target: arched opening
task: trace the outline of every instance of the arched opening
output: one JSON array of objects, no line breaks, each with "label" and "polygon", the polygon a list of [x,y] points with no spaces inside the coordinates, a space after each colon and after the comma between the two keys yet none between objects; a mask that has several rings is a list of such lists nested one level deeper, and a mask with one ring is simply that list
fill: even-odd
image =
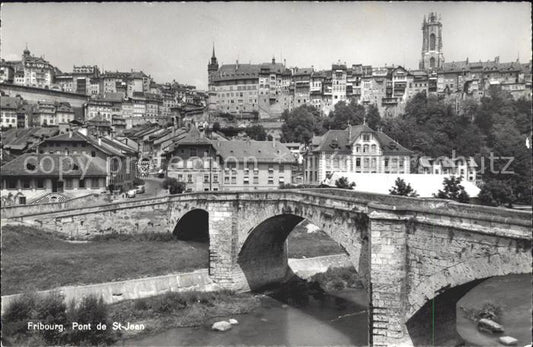
[{"label": "arched opening", "polygon": [[182,216],[177,223],[174,229],[173,233],[178,240],[202,242],[207,243],[209,242],[209,213],[202,209],[193,209]]},{"label": "arched opening", "polygon": [[524,345],[530,342],[531,324],[530,299],[533,293],[530,280],[531,274],[509,274],[504,276],[497,276],[478,279],[450,288],[443,288],[434,298],[427,301],[406,323],[407,330],[414,346],[428,346],[499,345],[498,338],[501,334],[478,330],[478,321],[481,317],[490,319],[504,327],[506,335],[512,336],[518,340],[518,345]]},{"label": "arched opening", "polygon": [[432,57],[430,59],[430,66],[431,68],[435,68],[435,59],[436,58]]},{"label": "arched opening", "polygon": [[435,50],[436,44],[436,38],[435,34],[431,33],[433,34],[430,34],[430,50],[433,51]]},{"label": "arched opening", "polygon": [[286,308],[277,313],[276,320],[283,323],[285,329],[280,330],[276,340],[279,344],[324,345],[368,345],[368,294],[358,272],[360,268],[359,259],[366,256],[361,254],[362,243],[351,219],[347,218],[342,223],[328,216],[313,224],[309,220],[293,214],[284,214],[268,218],[250,230],[240,250],[237,260],[238,267],[250,290],[266,294],[261,302],[274,310],[281,306]]},{"label": "arched opening", "polygon": [[252,290],[259,290],[266,286],[279,284],[294,275],[289,265],[288,258],[312,258],[327,255],[343,255],[346,262],[350,266],[354,266],[355,271],[361,271],[361,277],[367,282],[368,263],[366,259],[368,245],[366,234],[366,224],[361,221],[365,218],[346,219],[346,225],[335,223],[330,219],[322,223],[323,231],[308,220],[293,214],[284,214],[268,218],[255,227],[251,229],[238,254],[237,263],[246,281],[246,285]]},{"label": "arched opening", "polygon": [[456,346],[461,339],[456,330],[456,303],[468,292],[485,279],[480,279],[445,290],[434,298],[426,302],[406,323],[407,329],[414,346]]}]

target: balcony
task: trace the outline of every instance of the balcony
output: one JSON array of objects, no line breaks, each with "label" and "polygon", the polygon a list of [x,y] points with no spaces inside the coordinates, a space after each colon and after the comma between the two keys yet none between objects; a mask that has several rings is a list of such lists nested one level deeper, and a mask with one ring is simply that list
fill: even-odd
[{"label": "balcony", "polygon": [[382,98],[382,105],[388,105],[388,106],[392,105],[396,105],[398,102],[397,98],[393,97],[390,97],[386,98]]}]

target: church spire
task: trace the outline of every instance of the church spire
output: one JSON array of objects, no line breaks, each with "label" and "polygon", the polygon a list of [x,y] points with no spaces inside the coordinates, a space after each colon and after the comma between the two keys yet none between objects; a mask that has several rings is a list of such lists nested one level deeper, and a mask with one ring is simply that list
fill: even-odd
[{"label": "church spire", "polygon": [[212,58],[216,58],[215,53],[215,45],[213,41],[212,56]]}]

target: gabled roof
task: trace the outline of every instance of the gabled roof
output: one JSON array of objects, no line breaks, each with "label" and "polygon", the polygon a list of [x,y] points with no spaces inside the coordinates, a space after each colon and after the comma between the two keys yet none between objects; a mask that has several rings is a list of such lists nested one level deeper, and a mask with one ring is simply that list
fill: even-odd
[{"label": "gabled roof", "polygon": [[15,97],[2,96],[0,99],[0,108],[3,109],[7,109],[16,110],[19,106],[21,103],[20,99],[19,99]]},{"label": "gabled roof", "polygon": [[383,155],[411,155],[413,152],[405,148],[385,134],[381,132],[375,131],[366,125],[361,125],[351,126],[344,130],[330,130],[320,138],[313,138],[312,145],[316,147],[312,151],[319,152],[335,152],[343,154],[347,154],[352,153],[352,146],[355,140],[363,133],[370,133],[374,135],[380,145]]},{"label": "gabled roof", "polygon": [[252,162],[254,161],[266,163],[295,163],[296,159],[293,153],[283,144],[278,142],[264,141],[257,141],[245,140],[243,141],[234,140],[230,141],[212,141],[215,148],[223,160],[236,160],[241,161],[246,158],[247,161]]},{"label": "gabled roof", "polygon": [[54,136],[59,133],[58,128],[47,128],[35,127],[33,128],[20,129],[14,128],[9,129],[6,131],[2,132],[2,144],[5,149],[18,150],[23,150],[41,142],[44,139],[49,137]]},{"label": "gabled roof", "polygon": [[79,177],[84,174],[89,177],[102,176],[107,176],[106,161],[100,158],[87,156],[82,154],[47,154],[25,153],[7,163],[1,167],[2,176],[14,176],[21,177],[28,176],[33,177],[38,176],[55,177],[59,177],[60,173],[64,177]]},{"label": "gabled roof", "polygon": [[67,133],[63,134],[52,137],[43,142],[58,142],[84,142],[88,143],[105,154],[112,156],[124,156],[121,150],[117,149],[114,145],[107,143],[103,140],[100,141],[92,136],[87,136],[77,131]]}]

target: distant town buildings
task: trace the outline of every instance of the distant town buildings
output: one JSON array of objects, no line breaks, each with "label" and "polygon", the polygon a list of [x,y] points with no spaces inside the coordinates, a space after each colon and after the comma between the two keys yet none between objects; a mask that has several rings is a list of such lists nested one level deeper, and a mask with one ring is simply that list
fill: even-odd
[{"label": "distant town buildings", "polygon": [[279,118],[283,110],[289,110],[304,104],[313,105],[325,115],[329,114],[339,101],[353,101],[363,105],[375,104],[382,116],[395,116],[402,113],[406,102],[413,96],[420,92],[439,96],[453,102],[473,98],[477,99],[487,94],[489,87],[496,85],[509,92],[516,98],[524,97],[531,98],[531,61],[527,63],[514,62],[500,63],[499,58],[486,62],[454,62],[446,63],[444,59],[441,16],[436,13],[429,13],[428,18],[424,17],[422,25],[422,46],[419,70],[410,70],[403,66],[393,65],[380,67],[358,64],[349,65],[339,62],[332,64],[330,70],[318,71],[313,68],[286,67],[285,61],[282,65],[276,62],[260,64],[227,64],[219,65],[213,48],[213,55],[208,65],[209,101],[209,109],[211,113],[218,114],[228,113],[233,115],[258,114],[260,118]]}]

